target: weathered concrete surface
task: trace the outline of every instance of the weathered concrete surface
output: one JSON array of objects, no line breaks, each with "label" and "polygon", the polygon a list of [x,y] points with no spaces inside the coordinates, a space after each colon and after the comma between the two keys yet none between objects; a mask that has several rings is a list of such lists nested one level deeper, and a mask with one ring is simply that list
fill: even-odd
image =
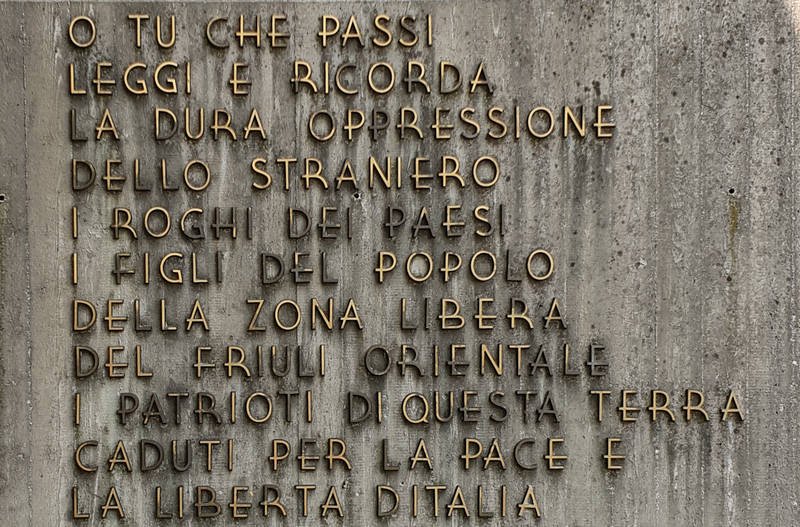
[{"label": "weathered concrete surface", "polygon": [[[798,453],[798,346],[796,339],[798,225],[796,58],[800,7],[794,2],[505,2],[225,4],[4,3],[0,20],[1,84],[0,211],[0,424],[0,510],[5,525],[70,525],[72,484],[82,488],[82,507],[93,512],[95,526],[108,486],[117,483],[131,525],[154,525],[153,486],[213,485],[228,499],[231,485],[298,484],[336,485],[348,510],[344,525],[375,525],[373,486],[442,483],[464,487],[510,485],[510,510],[522,485],[534,484],[546,525],[782,526],[800,524]],[[491,104],[613,104],[616,129],[613,141],[400,142],[395,138],[320,146],[309,139],[303,116],[320,107],[372,106],[374,100],[293,96],[287,83],[292,59],[347,61],[340,50],[318,51],[313,29],[321,13],[432,13],[437,29],[434,46],[414,53],[417,60],[473,65],[483,60],[498,88]],[[608,347],[608,378],[482,378],[473,364],[467,377],[369,379],[359,357],[371,344],[517,342],[521,334],[502,329],[486,335],[470,325],[456,336],[400,331],[396,317],[398,297],[508,298],[512,293],[542,304],[557,296],[565,309],[569,329],[553,333],[533,332],[530,342],[557,348],[565,339],[578,351],[598,340]],[[487,152],[502,158],[508,178],[496,190],[417,193],[250,192],[248,164],[256,154],[315,156],[338,167],[345,155],[354,161],[384,150],[392,155],[456,155],[469,160]],[[67,64],[92,65],[98,60],[155,62],[191,59],[197,78],[189,104],[249,111],[255,105],[269,117],[267,145],[175,141],[156,145],[145,131],[154,104],[182,107],[185,99],[136,99],[127,95],[79,100],[68,96]],[[562,415],[561,423],[453,423],[420,429],[401,424],[395,411],[388,426],[345,427],[341,397],[348,389],[399,394],[465,388],[482,390],[552,389]],[[314,424],[272,422],[268,429],[245,424],[218,427],[118,425],[114,412],[119,392],[209,391],[223,401],[230,390],[249,391],[314,390],[318,403]],[[403,255],[416,248],[433,251],[547,247],[557,259],[555,278],[542,284],[477,283],[462,276],[449,283],[413,287],[397,275],[388,290],[373,281],[374,251],[384,247]],[[150,41],[140,52],[132,49],[127,13],[174,14],[197,34],[208,17],[284,11],[300,30],[286,51],[215,52],[184,34],[170,53],[159,54]],[[194,244],[176,235],[162,240],[112,240],[108,227],[112,207],[124,206],[139,214],[155,204],[170,208],[254,206],[263,222],[254,239]],[[219,175],[205,194],[191,194],[71,192],[68,169],[70,158],[140,160],[151,171],[157,159],[207,158]],[[221,370],[199,382],[192,377],[195,345],[261,344],[327,345],[330,361],[325,379],[226,379]],[[377,210],[389,203],[407,207],[504,203],[511,215],[510,232],[504,239],[412,242],[407,234],[394,243],[382,238]],[[202,299],[212,321],[211,333],[111,334],[98,327],[90,335],[72,335],[70,303],[75,296],[103,304],[107,298],[141,299],[151,314],[164,296],[184,313],[196,297]],[[235,437],[243,459],[232,476],[222,465],[210,475],[196,465],[190,473],[107,473],[104,466],[117,440],[226,438]],[[305,306],[311,297],[357,298],[367,321],[366,330],[247,335],[245,298],[296,298]],[[169,251],[228,252],[225,287],[141,286],[140,277],[117,287],[110,272],[115,251],[161,254]],[[452,452],[466,436],[508,439],[566,437],[569,460],[564,472],[506,470],[463,471]],[[712,421],[649,422],[646,410],[635,424],[623,424],[615,417],[598,425],[587,395],[591,389],[665,390],[677,397],[689,388],[705,391]],[[299,473],[295,465],[276,477],[265,458],[272,437],[346,437],[355,469]],[[254,272],[257,252],[328,251],[342,280],[339,285],[261,287]],[[72,345],[137,345],[149,350],[156,375],[152,380],[74,379]],[[285,241],[281,227],[263,221],[289,207],[351,206],[359,232],[352,242]],[[123,141],[71,143],[67,117],[72,106],[96,116],[107,103],[124,126]],[[385,436],[410,456],[420,436],[426,438],[436,465],[432,471],[381,473],[374,453]],[[70,18],[81,13],[97,20],[100,36],[91,52],[75,51],[64,34]],[[255,93],[241,101],[232,97],[220,77],[239,56],[250,62]],[[76,444],[91,438],[101,443],[98,474],[79,474],[72,459]],[[602,466],[603,438],[622,436],[628,458],[622,473],[607,473]],[[746,410],[745,423],[721,422],[718,409],[733,388]],[[288,525],[318,525],[323,490],[315,491],[310,518],[301,519],[292,493]],[[412,521],[405,492],[401,512],[388,525],[436,524],[427,509]],[[430,111],[436,101],[400,93],[386,100],[387,107],[415,104]],[[349,56],[401,63],[407,56],[394,48]],[[86,268],[76,289],[69,282],[69,257],[77,249]],[[72,396],[79,389],[84,399],[82,426],[72,425]],[[489,107],[490,101],[457,94],[446,105]],[[69,238],[71,206],[82,210],[79,240]],[[279,520],[252,514],[246,525],[278,525]],[[507,525],[513,521],[472,519],[449,524]],[[222,518],[211,524],[231,523],[225,504]]]}]

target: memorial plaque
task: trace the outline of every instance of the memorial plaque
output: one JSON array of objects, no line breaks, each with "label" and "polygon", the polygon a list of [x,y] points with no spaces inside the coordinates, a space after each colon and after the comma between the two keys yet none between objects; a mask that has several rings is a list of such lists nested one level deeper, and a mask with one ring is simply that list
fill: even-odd
[{"label": "memorial plaque", "polygon": [[798,310],[797,43],[800,9],[796,1],[445,2],[9,2],[0,17],[2,170],[0,174],[0,440],[2,525],[316,525],[788,526],[800,523],[798,451]]}]

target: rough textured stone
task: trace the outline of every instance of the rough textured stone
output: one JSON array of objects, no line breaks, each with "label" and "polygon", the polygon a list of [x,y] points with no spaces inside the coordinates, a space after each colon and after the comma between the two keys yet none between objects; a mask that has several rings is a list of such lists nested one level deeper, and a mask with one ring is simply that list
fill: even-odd
[{"label": "rough textured stone", "polygon": [[[294,492],[286,500],[292,525],[317,525],[327,485],[336,485],[348,511],[342,525],[433,524],[427,504],[416,521],[409,516],[409,486],[459,483],[473,500],[476,485],[509,485],[509,513],[527,483],[534,484],[546,525],[680,525],[731,526],[792,525],[800,523],[798,461],[797,236],[796,125],[798,121],[796,51],[800,8],[795,1],[483,2],[114,3],[4,3],[1,21],[0,184],[0,378],[0,510],[5,525],[72,525],[70,488],[78,484],[96,525],[107,487],[117,483],[131,525],[155,525],[152,488],[210,484],[222,491],[224,525],[231,521],[227,503],[232,485],[280,484],[287,495],[296,483],[318,484],[307,520],[299,517]],[[613,104],[613,140],[402,141],[394,134],[373,143],[366,138],[320,145],[309,138],[305,119],[314,109],[413,105],[431,114],[436,106],[485,108],[516,103],[524,107]],[[464,161],[489,153],[502,160],[504,180],[494,189],[333,192],[251,192],[249,162],[255,155],[317,157],[334,168],[346,157],[363,167],[369,153],[410,156],[458,155]],[[154,105],[183,108],[187,99],[129,96],[70,98],[67,64],[157,62],[192,60],[195,79],[188,105],[231,108],[240,123],[255,105],[266,119],[267,143],[176,140],[155,144],[150,127]],[[566,340],[583,359],[591,341],[605,344],[610,368],[606,378],[563,378],[557,359],[554,378],[480,377],[474,362],[467,377],[368,377],[360,364],[369,345],[410,343],[422,350],[433,344],[524,341],[556,350]],[[493,96],[424,97],[399,91],[388,97],[295,96],[289,83],[292,59],[402,63],[410,57],[430,65],[446,59],[470,69],[482,60],[498,89]],[[244,392],[313,389],[317,404],[313,423],[207,427],[119,425],[114,413],[119,392],[212,391],[222,403],[230,390]],[[403,256],[414,250],[474,252],[547,247],[557,260],[555,278],[542,283],[473,282],[463,274],[449,283],[411,284],[396,273],[389,287],[377,285],[371,271],[381,247]],[[466,303],[481,295],[505,300],[511,295],[527,298],[538,314],[557,296],[568,320],[567,331],[478,331],[472,323],[456,335],[398,329],[399,297],[454,297]],[[516,409],[507,423],[451,424],[414,428],[397,419],[397,398],[410,391],[552,389],[562,421],[523,425]],[[113,206],[129,207],[138,216],[154,204],[168,208],[253,206],[260,225],[253,240],[191,242],[174,233],[163,240],[112,240],[108,226]],[[68,166],[72,158],[103,159],[142,160],[142,173],[152,174],[162,156],[181,164],[195,156],[209,160],[216,177],[207,192],[150,193],[72,192]],[[235,471],[176,473],[164,468],[150,474],[108,473],[103,466],[117,440],[207,438],[235,437],[240,458]],[[103,304],[107,298],[140,299],[151,314],[163,296],[183,314],[200,297],[214,326],[210,333],[111,334],[99,327],[88,335],[71,334],[71,305],[75,296]],[[324,343],[330,357],[325,379],[226,379],[221,368],[200,382],[193,378],[194,347],[213,345],[221,362],[223,345],[300,345],[311,354]],[[505,238],[412,241],[407,231],[395,242],[381,236],[384,206],[443,208],[447,203],[504,205],[511,220]],[[336,46],[322,51],[314,39],[320,14],[372,16],[432,13],[436,29],[434,47],[345,52]],[[365,318],[365,331],[300,332],[247,335],[247,298],[310,300],[356,298]],[[226,252],[224,287],[141,285],[139,276],[117,287],[110,272],[115,251],[160,255],[169,251]],[[650,422],[646,409],[634,424],[596,420],[589,389],[622,390],[665,390],[678,400],[687,388],[704,390],[712,421]],[[563,472],[535,471],[462,469],[455,452],[467,436],[513,441],[534,436],[540,456],[547,437],[566,437],[569,459]],[[288,50],[212,50],[201,40],[204,23],[212,16],[265,15],[286,12],[293,32]],[[345,437],[355,469],[299,473],[296,464],[276,476],[268,467],[269,442],[276,437]],[[150,380],[74,379],[73,345],[108,346],[144,346],[157,375]],[[342,283],[268,286],[258,284],[258,252],[291,252],[328,253]],[[286,206],[317,210],[323,206],[352,207],[356,237],[351,241],[286,240],[283,224]],[[150,40],[133,49],[128,12],[179,16],[177,47],[163,54]],[[344,394],[349,390],[389,393],[393,404],[385,425],[344,426]],[[122,141],[72,143],[69,134],[69,110],[98,116],[107,104],[123,130]],[[384,436],[410,456],[420,436],[428,443],[435,469],[382,473],[376,453]],[[100,36],[91,50],[77,51],[66,39],[68,20],[81,13],[96,19]],[[386,483],[404,491],[401,510],[393,520],[375,519],[374,486]],[[247,98],[234,98],[223,80],[238,59],[249,62],[254,91]],[[98,474],[79,474],[72,459],[78,442],[99,440]],[[627,458],[621,473],[607,473],[602,458],[606,436],[621,436]],[[719,408],[732,388],[747,411],[745,422],[720,422]],[[72,396],[77,389],[84,399],[82,425],[72,425]],[[84,265],[77,288],[68,281],[73,250]],[[69,236],[71,206],[82,211],[79,240]],[[253,512],[246,525],[278,525]],[[469,523],[491,525],[514,523],[496,518]]]}]

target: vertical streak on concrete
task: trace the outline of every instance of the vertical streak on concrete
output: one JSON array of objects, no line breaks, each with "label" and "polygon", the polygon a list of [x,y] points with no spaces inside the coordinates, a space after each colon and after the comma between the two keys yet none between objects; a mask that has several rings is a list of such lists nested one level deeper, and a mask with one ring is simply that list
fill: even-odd
[{"label": "vertical streak on concrete", "polygon": [[69,263],[71,251],[66,245],[70,240],[70,181],[60,176],[69,162],[70,144],[66,118],[69,114],[69,100],[63,95],[66,91],[62,81],[64,68],[56,42],[63,41],[65,10],[56,3],[24,3],[26,39],[24,54],[26,59],[25,82],[27,106],[23,122],[28,138],[28,165],[24,176],[29,189],[28,202],[29,211],[28,232],[30,240],[29,260],[31,287],[29,322],[32,328],[30,365],[32,380],[32,430],[31,435],[32,507],[32,526],[71,524],[72,451],[74,440],[72,429],[74,387],[71,371],[69,339],[72,292],[69,277]]},{"label": "vertical streak on concrete", "polygon": [[[788,376],[788,386],[792,392],[797,393],[800,385],[800,349],[798,345],[798,319],[797,315],[798,305],[798,258],[800,258],[800,214],[798,210],[800,186],[797,180],[798,156],[797,123],[800,118],[800,108],[798,104],[797,87],[800,82],[800,69],[797,65],[798,55],[797,37],[800,32],[800,0],[788,0],[788,7],[791,23],[789,59],[788,63],[789,89],[790,149],[787,157],[791,176],[790,185],[791,200],[789,244],[788,248],[791,254],[790,265],[790,282],[789,301],[784,320],[788,330],[788,341],[787,346],[789,354]],[[787,425],[787,430],[790,440],[790,447],[786,465],[794,467],[800,466],[800,420],[790,419]],[[786,500],[796,511],[800,504],[800,486],[790,483]],[[791,507],[785,517],[792,518]]]},{"label": "vertical streak on concrete", "polygon": [[26,182],[26,134],[23,126],[25,111],[23,60],[23,4],[8,4],[3,7],[4,16],[0,17],[0,87],[4,93],[13,95],[0,100],[0,207],[0,329],[0,473],[0,518],[14,518],[19,525],[31,524],[31,470],[32,454],[31,421],[31,374],[29,361],[31,350],[31,319],[29,254],[28,193]]}]

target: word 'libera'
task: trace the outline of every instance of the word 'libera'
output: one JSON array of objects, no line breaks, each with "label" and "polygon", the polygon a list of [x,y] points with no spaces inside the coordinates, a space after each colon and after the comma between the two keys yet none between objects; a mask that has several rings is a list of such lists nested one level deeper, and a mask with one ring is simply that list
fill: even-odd
[{"label": "word 'libera'", "polygon": [[[398,304],[402,329],[423,329],[459,330],[465,327],[468,319],[472,319],[476,328],[482,330],[494,329],[498,320],[505,319],[509,328],[533,329],[535,324],[526,300],[515,297],[510,299],[505,314],[493,311],[498,300],[491,297],[477,297],[468,310],[468,304],[452,298],[440,298],[438,303],[427,297],[422,299],[400,298]],[[275,328],[284,331],[294,331],[307,326],[311,329],[344,330],[351,328],[363,331],[364,325],[357,302],[350,297],[343,306],[332,297],[324,301],[311,297],[308,309],[303,309],[295,299],[283,299],[271,304],[262,298],[250,298],[245,301],[251,313],[246,328],[248,332],[265,332],[269,329],[266,324],[265,307],[270,311]],[[128,329],[138,332],[149,332],[154,330],[151,313],[142,309],[142,301],[137,298],[131,302],[124,299],[108,298],[102,303],[76,298],[72,302],[72,331],[76,333],[91,331],[96,325],[104,327],[109,333],[122,332]],[[185,331],[202,330],[207,332],[211,330],[210,320],[201,298],[195,298],[182,320]],[[162,298],[156,301],[156,329],[165,332],[178,331],[174,303]],[[566,324],[557,298],[553,298],[543,319],[545,330],[552,324],[565,329]],[[106,308],[99,312],[98,304]],[[99,324],[98,314],[103,315]]]}]

